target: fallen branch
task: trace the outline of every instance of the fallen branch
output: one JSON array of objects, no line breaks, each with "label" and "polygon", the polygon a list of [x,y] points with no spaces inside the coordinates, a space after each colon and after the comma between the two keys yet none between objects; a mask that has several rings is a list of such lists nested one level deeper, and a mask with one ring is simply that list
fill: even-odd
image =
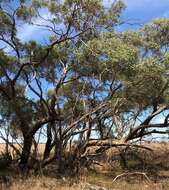
[{"label": "fallen branch", "polygon": [[131,172],[129,173],[128,171],[127,173],[123,173],[119,175],[118,175],[113,179],[113,183],[119,178],[124,176],[133,175],[140,175],[144,176],[146,180],[150,183],[151,183],[151,182],[150,178],[145,174],[147,173],[141,172]]},{"label": "fallen branch", "polygon": [[144,149],[151,151],[154,151],[150,148],[142,145],[127,143],[126,143],[122,141],[105,140],[104,140],[93,140],[89,141],[86,145],[86,147],[99,146],[97,147],[101,146],[99,147],[105,147],[109,148],[114,147],[121,147],[119,146],[126,147],[132,147]]}]

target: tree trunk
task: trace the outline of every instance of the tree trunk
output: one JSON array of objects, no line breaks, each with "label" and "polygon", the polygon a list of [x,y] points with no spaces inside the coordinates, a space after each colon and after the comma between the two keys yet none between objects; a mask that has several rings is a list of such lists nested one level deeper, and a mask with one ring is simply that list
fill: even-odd
[{"label": "tree trunk", "polygon": [[57,160],[58,166],[58,171],[59,173],[63,173],[64,171],[64,164],[65,164],[63,160],[63,156],[62,158],[63,154],[63,150],[62,141],[60,140],[59,139],[55,146],[55,152]]},{"label": "tree trunk", "polygon": [[52,141],[52,138],[51,127],[49,124],[47,127],[47,139],[44,152],[43,156],[43,160],[47,159],[48,158],[49,158],[52,147],[51,145]]},{"label": "tree trunk", "polygon": [[29,168],[28,166],[28,162],[30,155],[32,143],[33,138],[31,137],[33,136],[27,135],[25,137],[24,135],[24,140],[22,152],[20,161],[19,166],[20,170],[22,171],[20,172],[27,173]]},{"label": "tree trunk", "polygon": [[128,166],[126,158],[126,152],[122,150],[120,153],[120,164],[123,170],[124,169],[128,169]]}]

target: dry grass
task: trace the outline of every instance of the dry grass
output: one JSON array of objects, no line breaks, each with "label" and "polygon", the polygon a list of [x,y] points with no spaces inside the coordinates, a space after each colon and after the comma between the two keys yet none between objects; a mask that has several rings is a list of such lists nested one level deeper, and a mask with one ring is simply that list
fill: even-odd
[{"label": "dry grass", "polygon": [[[45,148],[45,144],[38,144],[38,153],[43,153],[43,152]],[[5,150],[5,143],[0,143],[0,152],[4,152]],[[17,144],[14,144],[14,145],[17,149],[21,149],[21,147],[19,147],[23,145],[18,146],[20,145]],[[9,145],[9,150],[12,151],[13,150]],[[33,150],[33,147],[32,148]]]},{"label": "dry grass", "polygon": [[[134,175],[134,179],[126,177],[127,178],[121,178],[117,180],[113,183],[113,180],[115,176],[125,171],[120,170],[114,170],[116,167],[116,165],[110,169],[111,168],[101,168],[95,172],[91,172],[81,178],[80,182],[74,184],[74,179],[65,179],[63,180],[52,177],[49,177],[50,175],[39,177],[30,177],[26,180],[22,180],[21,178],[17,177],[8,185],[2,184],[0,182],[0,190],[28,190],[26,189],[35,190],[88,190],[87,185],[85,184],[90,184],[99,186],[104,187],[108,190],[169,190],[169,180],[168,182],[169,176],[169,144],[163,143],[155,143],[151,144],[145,144],[154,150],[154,153],[149,155],[142,152],[140,156],[144,157],[145,161],[147,162],[148,166],[155,167],[158,172],[158,179],[154,179],[152,173],[147,173],[148,177],[150,177],[151,181],[152,182],[148,182],[143,178]],[[38,151],[39,155],[42,155],[44,148],[44,144],[40,144],[38,147]],[[118,151],[114,149],[108,153],[108,157],[111,157],[111,153],[114,156]],[[4,152],[5,148],[4,144],[0,144],[0,152]],[[131,160],[129,164],[133,164],[135,160]],[[47,167],[48,173],[54,172],[56,171],[50,171]],[[53,166],[50,167],[54,170]],[[105,160],[102,161],[106,163]],[[104,159],[103,157],[100,159]],[[12,151],[12,149],[9,150]]]},{"label": "dry grass", "polygon": [[[167,152],[165,151],[169,152],[169,143],[153,143],[147,144],[149,143],[144,143],[143,145],[152,149],[155,151],[162,152]],[[45,144],[38,144],[38,148],[37,148],[39,156],[40,155],[42,155],[44,151],[45,147]],[[116,148],[112,148],[112,149],[109,150],[111,151],[107,151],[107,154],[110,154],[110,156],[116,152],[118,152]],[[1,153],[5,151],[5,143],[0,143],[0,153]],[[19,147],[23,145],[18,146],[20,145],[17,144],[14,144],[14,145],[17,149],[21,150],[21,147]],[[13,152],[13,150],[9,145],[9,151],[12,152]],[[32,149],[33,151],[33,147],[32,145]]]},{"label": "dry grass", "polygon": [[[45,149],[45,144],[38,144],[37,151],[37,155],[40,157],[38,158],[42,158],[43,153]],[[6,146],[5,143],[0,143],[0,154],[4,153],[5,151]],[[9,151],[13,158],[16,156],[16,152],[14,150],[10,145],[9,147]],[[21,152],[22,146],[23,145],[13,144],[16,148],[18,150]],[[32,153],[34,148],[32,145]]]},{"label": "dry grass", "polygon": [[83,181],[78,184],[74,184],[70,185],[67,180],[65,182],[54,179],[43,177],[41,178],[36,179],[34,178],[30,178],[24,181],[22,180],[20,180],[13,182],[13,184],[9,186],[3,185],[0,189],[3,190],[29,190],[27,189],[34,190],[88,190],[90,189],[89,186],[92,187],[98,187],[95,189],[99,189],[98,186],[100,187],[104,187],[108,190],[168,190],[169,188],[169,182],[165,181],[164,181],[160,183],[147,183],[143,181],[139,181],[136,183],[128,183],[124,181],[117,181],[117,182],[113,184],[114,183],[109,184],[109,186],[105,185],[105,184],[104,180],[102,184],[96,184],[98,185],[92,184],[92,185],[84,181],[83,183]]}]

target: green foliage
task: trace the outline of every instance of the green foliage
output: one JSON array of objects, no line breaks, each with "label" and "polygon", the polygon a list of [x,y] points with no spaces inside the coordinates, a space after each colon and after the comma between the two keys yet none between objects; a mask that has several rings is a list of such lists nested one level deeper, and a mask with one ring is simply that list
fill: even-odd
[{"label": "green foliage", "polygon": [[148,48],[151,52],[152,51],[158,54],[159,57],[159,52],[160,54],[162,50],[163,51],[162,47],[165,48],[169,43],[168,37],[169,35],[169,23],[168,19],[157,19],[144,26],[141,30],[142,33],[143,31],[143,37],[145,41],[145,45],[148,51]]},{"label": "green foliage", "polygon": [[118,79],[118,76],[122,78],[127,75],[129,76],[132,74],[133,70],[133,66],[137,63],[138,55],[138,50],[131,43],[125,44],[123,40],[122,40],[116,36],[111,34],[112,33],[108,33],[101,35],[100,39],[94,39],[90,41],[81,47],[80,54],[79,54],[77,59],[81,60],[80,61],[80,65],[77,69],[81,74],[82,75],[91,75],[94,73],[96,78],[100,79],[100,76],[102,80],[111,80],[115,74]]},{"label": "green foliage", "polygon": [[12,22],[9,16],[8,16],[2,11],[0,11],[0,34],[8,34],[10,31]]}]

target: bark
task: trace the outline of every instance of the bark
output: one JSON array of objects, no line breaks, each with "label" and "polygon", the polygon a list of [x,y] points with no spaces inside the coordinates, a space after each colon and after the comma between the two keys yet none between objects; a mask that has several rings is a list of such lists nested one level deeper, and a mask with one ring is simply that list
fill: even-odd
[{"label": "bark", "polygon": [[20,160],[19,167],[21,171],[21,172],[26,173],[28,172],[29,167],[28,163],[31,151],[32,141],[33,141],[33,137],[29,135],[25,135],[27,136],[24,136],[24,140],[23,147]]},{"label": "bark", "polygon": [[63,149],[62,142],[60,139],[56,144],[55,148],[55,152],[58,164],[58,171],[59,173],[63,173],[64,171],[64,162],[62,157],[63,155]]},{"label": "bark", "polygon": [[47,127],[47,139],[44,152],[43,159],[44,160],[48,158],[49,158],[52,147],[52,136],[51,127],[49,124]]},{"label": "bark", "polygon": [[128,169],[128,167],[126,157],[125,153],[126,155],[125,151],[122,151],[120,154],[120,164],[123,170],[124,169]]}]

